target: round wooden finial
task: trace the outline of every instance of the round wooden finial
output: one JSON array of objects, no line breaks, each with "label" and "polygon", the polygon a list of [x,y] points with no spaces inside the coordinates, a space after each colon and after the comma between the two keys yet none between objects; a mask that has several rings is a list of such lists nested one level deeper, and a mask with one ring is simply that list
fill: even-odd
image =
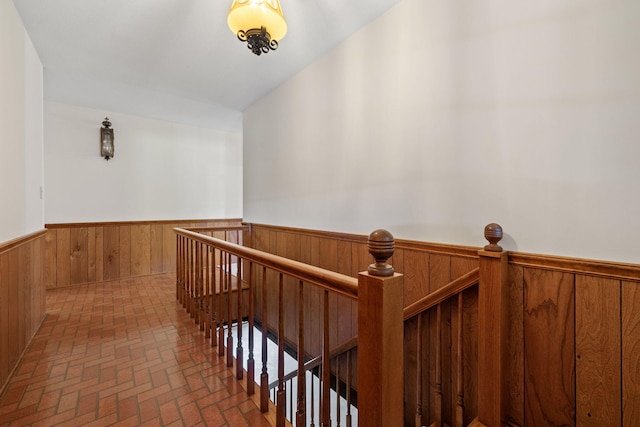
[{"label": "round wooden finial", "polygon": [[485,239],[490,243],[483,248],[487,251],[498,252],[502,252],[503,248],[497,244],[501,240],[503,236],[503,229],[499,224],[495,223],[490,223],[485,227],[484,231],[484,235]]},{"label": "round wooden finial", "polygon": [[374,230],[368,237],[368,246],[369,252],[373,257],[376,263],[369,265],[368,269],[369,275],[387,277],[394,275],[394,268],[385,262],[393,255],[395,242],[391,233],[382,229]]}]

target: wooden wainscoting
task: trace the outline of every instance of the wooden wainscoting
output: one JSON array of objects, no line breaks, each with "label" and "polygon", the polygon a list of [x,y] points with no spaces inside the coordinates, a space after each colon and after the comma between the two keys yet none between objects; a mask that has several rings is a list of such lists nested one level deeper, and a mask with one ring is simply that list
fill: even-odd
[{"label": "wooden wainscoting", "polygon": [[510,337],[511,357],[509,392],[509,414],[513,422],[519,425],[543,425],[636,426],[640,417],[640,283],[640,266],[635,265],[516,253],[510,255]]},{"label": "wooden wainscoting", "polygon": [[163,273],[176,271],[176,239],[173,227],[199,227],[240,224],[241,219],[213,219],[208,220],[141,221],[129,222],[82,223],[62,224],[46,224],[48,230],[45,241],[44,281],[47,289]]},{"label": "wooden wainscoting", "polygon": [[45,313],[45,289],[43,281],[43,264],[46,230],[42,230],[8,242],[0,244],[0,393],[1,393],[12,371],[43,320]]}]

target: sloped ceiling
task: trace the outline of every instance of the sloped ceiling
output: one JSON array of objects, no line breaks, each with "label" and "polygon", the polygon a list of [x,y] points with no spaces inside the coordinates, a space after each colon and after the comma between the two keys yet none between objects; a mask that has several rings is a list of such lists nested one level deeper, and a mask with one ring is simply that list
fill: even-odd
[{"label": "sloped ceiling", "polygon": [[280,0],[288,23],[288,32],[281,42],[278,50],[256,57],[228,29],[225,18],[232,0],[13,0],[43,64],[45,100],[60,102],[237,132],[242,127],[240,112],[394,5],[398,0]]}]

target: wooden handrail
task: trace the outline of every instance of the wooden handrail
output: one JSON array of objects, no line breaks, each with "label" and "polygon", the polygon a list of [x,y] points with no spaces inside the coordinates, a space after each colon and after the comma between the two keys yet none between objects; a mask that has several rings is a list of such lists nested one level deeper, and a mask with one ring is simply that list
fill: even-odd
[{"label": "wooden handrail", "polygon": [[431,308],[453,296],[478,283],[479,281],[479,268],[475,268],[469,272],[439,289],[429,294],[417,301],[404,308],[404,319],[405,321]]},{"label": "wooden handrail", "polygon": [[[347,341],[331,350],[329,358],[332,359],[356,347],[357,347],[357,335]],[[322,363],[322,355],[320,355],[304,363],[304,372],[313,369],[318,366]],[[285,382],[296,377],[298,373],[298,370],[294,370],[284,376],[283,379]],[[269,389],[271,389],[278,385],[278,381],[276,380],[269,384]]]},{"label": "wooden handrail", "polygon": [[315,285],[329,291],[334,292],[357,301],[358,295],[358,279],[285,258],[201,234],[181,228],[174,228],[174,231],[178,234],[223,250],[228,253],[238,256],[255,263]]}]

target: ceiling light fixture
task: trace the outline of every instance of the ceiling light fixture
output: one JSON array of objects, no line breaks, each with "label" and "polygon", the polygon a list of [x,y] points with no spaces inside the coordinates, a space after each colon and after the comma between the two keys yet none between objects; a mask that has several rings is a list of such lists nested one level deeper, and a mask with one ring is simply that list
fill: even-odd
[{"label": "ceiling light fixture", "polygon": [[234,0],[230,8],[227,20],[228,25],[232,32],[237,35],[238,39],[247,43],[248,48],[255,54],[259,56],[262,53],[267,53],[278,48],[278,41],[282,39],[287,31],[287,24],[283,15],[279,0]]}]

